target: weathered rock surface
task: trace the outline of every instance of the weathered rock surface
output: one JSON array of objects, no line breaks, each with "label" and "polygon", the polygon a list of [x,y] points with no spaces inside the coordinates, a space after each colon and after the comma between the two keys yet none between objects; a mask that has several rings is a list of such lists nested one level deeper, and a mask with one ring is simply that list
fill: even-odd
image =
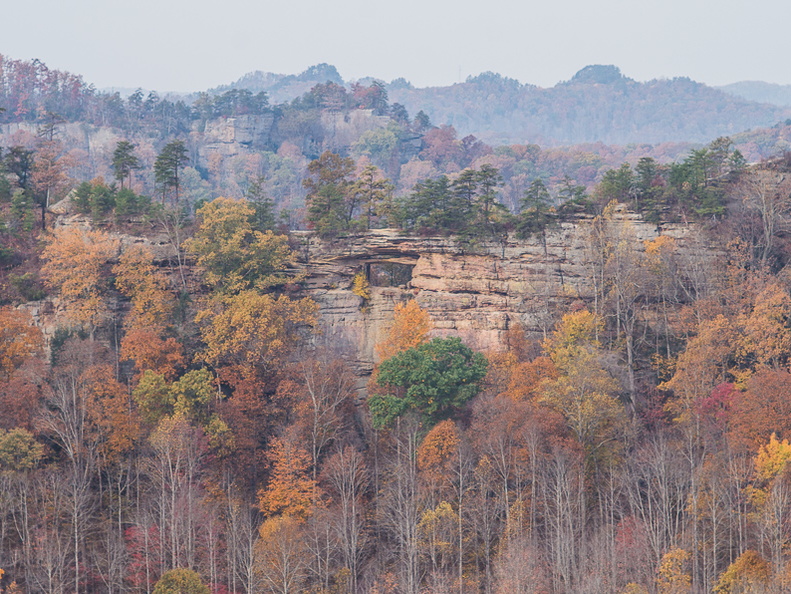
[{"label": "weathered rock surface", "polygon": [[[594,294],[592,278],[595,256],[589,245],[594,222],[587,216],[548,230],[545,237],[522,240],[512,236],[502,243],[465,244],[453,238],[406,236],[393,229],[377,230],[325,242],[307,232],[294,232],[292,241],[297,257],[294,268],[305,273],[303,295],[313,298],[319,305],[320,333],[316,340],[339,351],[363,376],[370,372],[375,362],[374,346],[386,336],[396,304],[415,298],[434,320],[433,336],[459,335],[469,346],[482,351],[502,349],[506,332],[517,323],[539,339],[572,304],[592,302]],[[621,208],[610,223],[610,233],[642,250],[645,241],[664,235],[674,238],[676,249],[688,258],[702,258],[712,247],[702,245],[695,226],[679,224],[654,225],[642,221],[640,217]],[[144,238],[114,233],[122,249],[138,243],[150,248],[161,265],[175,270],[177,256],[172,242],[165,232]],[[58,324],[62,309],[56,299],[26,305],[49,338]],[[362,271],[371,280],[370,299],[365,300],[352,292],[353,277]],[[65,204],[57,226],[88,227],[87,218],[72,214]],[[196,288],[200,285],[190,265],[185,272],[190,286]]]},{"label": "weathered rock surface", "polygon": [[349,146],[359,139],[362,134],[368,131],[386,127],[392,120],[387,116],[376,116],[371,109],[357,109],[349,112],[324,111],[321,115],[321,122],[325,138],[330,149],[336,149]]},{"label": "weathered rock surface", "polygon": [[[492,243],[469,247],[452,238],[403,236],[397,230],[378,230],[332,242],[322,241],[305,233],[295,234],[301,244],[299,265],[307,275],[305,292],[319,303],[322,332],[328,343],[345,351],[363,374],[374,365],[374,345],[386,335],[396,304],[414,298],[432,316],[435,336],[457,335],[473,348],[481,350],[498,350],[503,347],[505,332],[517,323],[539,338],[574,301],[588,302],[593,299],[592,260],[588,239],[592,229],[592,219],[582,218],[547,232],[545,242],[540,239],[519,240],[512,236],[504,244]],[[675,239],[678,249],[695,253],[699,248],[693,227],[677,224],[659,227],[644,222],[637,216],[621,210],[612,223],[626,240],[643,249],[643,242],[665,234]],[[371,275],[372,267],[396,263],[411,268],[411,279],[397,286],[371,286],[371,298],[366,301],[351,291],[354,275],[362,271]]]},{"label": "weathered rock surface", "polygon": [[252,149],[261,149],[269,142],[274,122],[274,115],[269,114],[260,116],[248,115],[210,120],[205,123],[205,127],[202,132],[202,142],[198,148],[198,164],[203,167],[209,167],[211,155],[215,155],[224,159],[234,157],[240,154],[247,154]]}]

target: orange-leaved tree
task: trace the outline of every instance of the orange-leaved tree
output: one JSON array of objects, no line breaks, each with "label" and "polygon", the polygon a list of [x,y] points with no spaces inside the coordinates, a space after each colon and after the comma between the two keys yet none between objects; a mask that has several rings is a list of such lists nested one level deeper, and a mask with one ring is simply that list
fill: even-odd
[{"label": "orange-leaved tree", "polygon": [[287,594],[287,593],[303,591],[304,582],[308,575],[308,567],[311,557],[311,552],[307,543],[308,539],[302,522],[292,516],[284,515],[267,519],[261,526],[259,531],[260,537],[255,544],[255,574],[267,592]]},{"label": "orange-leaved tree", "polygon": [[201,336],[206,346],[202,354],[203,359],[215,368],[224,381],[232,377],[244,379],[258,378],[270,374],[281,366],[289,353],[300,340],[300,328],[312,327],[316,321],[317,304],[308,298],[293,300],[283,294],[277,297],[267,294],[261,294],[254,290],[249,290],[217,302],[198,313],[195,320],[202,325]]},{"label": "orange-leaved tree", "polygon": [[117,255],[119,242],[104,232],[75,229],[56,229],[49,238],[41,255],[45,262],[40,271],[48,287],[58,291],[66,309],[67,316],[72,323],[86,328],[92,333],[110,314],[105,298],[109,286],[108,261]]},{"label": "orange-leaved tree", "polygon": [[69,177],[67,173],[68,168],[73,165],[73,161],[59,141],[49,138],[41,141],[35,155],[35,160],[31,175],[32,186],[38,195],[38,202],[41,207],[41,224],[43,229],[45,225],[45,215],[46,211],[54,201],[62,197],[66,192],[70,183]]},{"label": "orange-leaved tree", "polygon": [[131,451],[143,436],[139,414],[132,404],[130,395],[126,387],[116,380],[114,370],[108,365],[93,365],[86,370],[83,377],[87,385],[88,396],[86,402],[86,410],[90,425],[91,440],[97,443],[102,457],[111,462],[116,462]]},{"label": "orange-leaved tree", "polygon": [[394,309],[394,319],[385,339],[376,346],[376,353],[380,360],[385,360],[403,351],[421,344],[426,341],[432,326],[429,314],[419,306],[416,300],[410,300],[405,303],[396,305]]},{"label": "orange-leaved tree", "polygon": [[122,360],[134,361],[137,372],[136,380],[144,370],[151,370],[163,375],[169,380],[173,380],[178,372],[186,363],[182,345],[173,337],[164,338],[165,329],[174,309],[174,299],[166,276],[154,265],[152,252],[142,246],[134,246],[122,252],[117,265],[113,268],[116,288],[131,301],[131,309],[125,320],[126,333],[121,342],[120,355]]},{"label": "orange-leaved tree", "polygon": [[173,310],[174,304],[167,277],[154,265],[152,252],[140,246],[133,246],[122,253],[117,264],[113,268],[116,289],[131,300],[132,306],[124,325],[130,330],[144,329],[157,330],[163,329]]},{"label": "orange-leaved tree", "polygon": [[13,373],[28,360],[40,353],[43,345],[43,337],[41,331],[36,327],[32,325],[33,320],[29,313],[8,306],[0,307],[0,381],[7,381]]},{"label": "orange-leaved tree", "polygon": [[310,476],[310,455],[293,440],[286,437],[285,439],[275,438],[271,444],[269,456],[272,463],[271,477],[267,487],[259,491],[259,509],[268,516],[285,515],[300,520],[306,519],[311,513],[313,507],[318,500],[321,494],[316,482]]},{"label": "orange-leaved tree", "polygon": [[459,454],[460,436],[456,423],[452,420],[446,419],[437,424],[427,433],[417,451],[417,460],[418,468],[422,474],[423,481],[428,489],[447,496],[446,492],[451,484],[451,479],[455,468],[458,463],[457,458]]},{"label": "orange-leaved tree", "polygon": [[186,363],[183,346],[173,337],[164,338],[155,330],[144,328],[137,328],[127,332],[121,342],[120,349],[120,357],[122,361],[133,361],[138,374],[133,378],[137,381],[142,373],[148,370],[162,375],[169,381],[174,380],[180,371],[185,367]]}]

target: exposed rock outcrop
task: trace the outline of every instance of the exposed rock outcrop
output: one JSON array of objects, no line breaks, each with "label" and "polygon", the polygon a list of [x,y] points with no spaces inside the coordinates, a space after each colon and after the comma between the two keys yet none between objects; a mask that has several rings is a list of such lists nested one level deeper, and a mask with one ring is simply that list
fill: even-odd
[{"label": "exposed rock outcrop", "polygon": [[[323,337],[328,343],[345,351],[363,374],[374,365],[374,345],[385,336],[397,303],[414,297],[434,320],[434,336],[458,335],[471,347],[482,350],[497,350],[502,348],[506,331],[518,323],[538,338],[551,328],[555,320],[576,301],[590,302],[595,294],[592,279],[594,256],[589,247],[593,220],[582,218],[548,231],[544,239],[519,240],[512,236],[504,243],[488,243],[470,247],[451,238],[402,236],[397,230],[374,230],[358,236],[330,242],[322,241],[305,233],[295,234],[301,242],[300,263],[307,275],[306,293],[319,303]],[[622,209],[610,223],[624,240],[633,242],[638,249],[644,249],[643,242],[663,234],[674,238],[678,250],[693,256],[700,253],[695,228],[679,224],[657,227]],[[376,269],[388,265],[407,269],[395,286],[377,286]],[[370,300],[364,300],[353,293],[351,288],[354,275],[365,271],[372,280]]]},{"label": "exposed rock outcrop", "polygon": [[248,115],[217,119],[206,121],[202,136],[202,142],[198,147],[198,164],[202,167],[208,167],[212,154],[224,159],[249,153],[251,149],[261,149],[269,143],[274,122],[274,118],[272,114],[258,116]]},{"label": "exposed rock outcrop", "polygon": [[[575,302],[581,306],[594,300],[593,276],[597,255],[592,248],[593,218],[581,217],[547,230],[545,236],[522,240],[510,235],[506,241],[472,245],[450,237],[407,236],[395,229],[381,229],[326,242],[307,232],[294,232],[291,240],[297,255],[296,268],[305,275],[303,294],[314,299],[319,304],[320,332],[316,340],[340,351],[362,376],[370,372],[375,362],[374,346],[386,336],[396,304],[414,298],[432,316],[435,336],[459,335],[469,346],[482,351],[502,349],[506,332],[518,323],[536,338],[541,338]],[[607,225],[606,232],[619,242],[630,242],[639,250],[644,250],[644,242],[664,235],[673,238],[676,252],[688,261],[702,262],[713,253],[710,245],[703,245],[697,227],[680,224],[652,225],[621,207]],[[161,265],[175,269],[177,255],[166,233],[146,238],[115,234],[122,248],[141,243],[152,250]],[[59,306],[56,300],[27,305],[39,324],[50,337],[58,323]],[[370,299],[364,299],[352,291],[353,277],[363,271],[370,281]],[[58,226],[88,226],[83,216],[63,212],[58,219]],[[190,265],[185,273],[192,288],[200,286]]]}]

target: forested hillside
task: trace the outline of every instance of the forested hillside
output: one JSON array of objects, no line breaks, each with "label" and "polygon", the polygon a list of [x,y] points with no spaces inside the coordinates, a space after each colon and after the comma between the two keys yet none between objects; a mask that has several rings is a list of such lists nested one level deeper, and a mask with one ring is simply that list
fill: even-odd
[{"label": "forested hillside", "polygon": [[754,101],[762,103],[768,103],[785,107],[791,105],[791,85],[782,85],[757,81],[742,81],[718,87],[728,93],[750,101]]},{"label": "forested hillside", "polygon": [[[231,89],[202,94],[190,105],[156,97],[102,95],[73,75],[50,71],[41,63],[2,61],[0,161],[0,590],[5,592],[430,593],[578,593],[785,592],[791,588],[791,435],[789,398],[791,345],[791,166],[785,125],[701,144],[547,149],[534,144],[491,146],[393,102],[383,85],[321,83],[289,103],[271,104],[266,93]],[[592,69],[568,85],[632,85],[615,71]]]},{"label": "forested hillside", "polygon": [[[453,126],[462,135],[473,134],[489,144],[533,143],[552,146],[596,142],[613,144],[678,142],[706,142],[719,136],[730,135],[750,128],[770,126],[791,116],[786,104],[779,100],[780,90],[770,95],[735,86],[716,89],[686,78],[662,79],[639,83],[623,75],[617,67],[596,65],[584,68],[567,81],[550,88],[541,88],[490,72],[468,77],[466,81],[445,87],[416,88],[402,78],[385,85],[391,100],[404,105],[410,112],[425,111],[434,123]],[[258,72],[250,74],[230,85],[235,88],[269,92],[280,100],[288,100],[305,91],[309,81],[343,83],[336,69],[321,64],[297,76],[287,76]]]}]

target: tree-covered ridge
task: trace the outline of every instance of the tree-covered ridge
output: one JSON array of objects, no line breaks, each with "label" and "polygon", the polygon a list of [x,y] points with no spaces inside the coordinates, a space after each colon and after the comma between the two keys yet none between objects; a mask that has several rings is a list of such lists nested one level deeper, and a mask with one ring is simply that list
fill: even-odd
[{"label": "tree-covered ridge", "polygon": [[[231,592],[469,592],[785,592],[789,586],[789,516],[791,292],[787,271],[791,222],[791,159],[780,151],[770,160],[746,163],[758,143],[781,149],[787,125],[749,136],[743,144],[722,137],[704,146],[540,148],[536,145],[491,146],[390,102],[388,89],[371,82],[347,89],[337,82],[320,82],[292,103],[270,106],[260,94],[233,89],[199,98],[205,115],[189,110],[190,135],[156,107],[91,153],[69,143],[69,123],[46,113],[8,138],[0,158],[0,585],[3,591],[145,592],[177,590]],[[434,299],[416,286],[372,287],[365,264],[344,267],[344,280],[313,293],[346,300],[342,315],[360,327],[394,307],[392,326],[380,334],[370,378],[351,365],[342,340],[322,331],[322,316],[295,261],[306,234],[288,235],[302,226],[343,250],[371,229],[393,227],[452,247],[457,258],[484,258],[495,269],[513,242],[530,242],[538,254],[572,227],[580,230],[580,277],[590,294],[564,289],[561,309],[543,294],[506,295],[536,302],[528,317],[506,320],[499,350],[477,353],[419,306]],[[208,154],[196,139],[235,122],[273,125],[269,146],[216,141]],[[646,241],[631,222],[638,214],[655,226],[692,229],[685,247],[664,232]],[[630,85],[611,67],[581,72],[569,85]],[[344,145],[330,130],[375,121]],[[518,83],[487,75],[474,83],[518,88]],[[44,337],[29,312],[56,323]]]},{"label": "tree-covered ridge", "polygon": [[[791,533],[774,519],[783,509],[789,434],[785,402],[790,351],[791,292],[784,273],[790,216],[786,158],[748,167],[723,139],[669,166],[645,160],[610,170],[591,193],[569,180],[560,198],[538,178],[529,184],[515,215],[501,206],[501,172],[489,165],[423,180],[408,195],[393,197],[379,169],[327,152],[309,166],[308,209],[318,232],[339,240],[395,220],[411,231],[454,234],[472,248],[509,231],[540,239],[558,223],[583,219],[589,231],[585,247],[593,298],[548,317],[543,336],[512,325],[500,352],[477,353],[454,337],[432,335],[432,322],[416,298],[395,308],[395,320],[377,348],[379,360],[362,399],[359,380],[334,345],[321,339],[316,304],[302,295],[290,241],[257,191],[247,199],[218,198],[200,205],[191,222],[175,194],[145,212],[145,225],[166,231],[179,255],[156,261],[145,247],[126,247],[105,231],[16,225],[10,203],[4,203],[4,245],[13,249],[4,274],[28,265],[61,309],[63,324],[49,342],[50,357],[42,357],[43,338],[23,310],[0,307],[0,565],[18,587],[37,592],[52,583],[79,591],[164,591],[182,582],[237,592],[462,590],[469,592],[557,591],[629,592],[688,588],[734,588],[746,580],[782,592]],[[658,218],[697,221],[699,233],[719,236],[722,250],[690,257],[667,236],[641,243],[616,208],[615,199]],[[95,184],[83,188],[87,206],[129,190]],[[137,148],[120,145],[117,180],[126,180]],[[117,210],[90,217],[96,227],[130,224]],[[370,286],[348,288],[364,303],[375,298]],[[19,196],[22,177],[7,171],[9,186]],[[6,301],[25,301],[20,293],[7,292]]]},{"label": "tree-covered ridge", "polygon": [[[754,102],[684,78],[663,79],[640,83],[626,77],[614,66],[591,65],[584,68],[567,81],[546,89],[488,72],[468,77],[466,81],[443,87],[416,88],[403,79],[395,79],[385,86],[393,100],[406,106],[410,112],[425,111],[437,124],[452,125],[463,135],[473,134],[492,144],[535,142],[548,145],[575,144],[598,141],[613,144],[678,141],[705,142],[718,136],[731,135],[749,128],[771,125],[788,117],[787,108]],[[306,91],[309,85],[329,81],[343,86],[344,81],[333,67],[323,64],[296,75],[287,76],[260,72],[251,73],[222,89],[230,88],[269,92],[281,102],[290,100]]]},{"label": "tree-covered ridge", "polygon": [[640,83],[619,75],[601,79],[577,75],[567,82],[545,89],[529,85],[521,85],[501,76],[489,74],[468,78],[465,82],[446,87],[419,89],[390,89],[391,97],[411,110],[422,108],[435,122],[451,124],[463,134],[474,134],[487,142],[498,144],[531,141],[549,145],[594,142],[621,144],[644,142],[658,143],[672,141],[704,142],[717,136],[730,135],[750,128],[768,126],[788,117],[787,109],[748,101],[685,78],[652,81]]},{"label": "tree-covered ridge", "polygon": [[[352,83],[343,80],[334,67],[321,63],[296,76],[254,72],[231,84],[183,98],[162,99],[153,91],[145,95],[140,89],[125,100],[119,93],[102,93],[75,75],[50,69],[38,60],[28,62],[2,57],[0,72],[0,122],[36,121],[46,114],[55,114],[70,121],[83,121],[131,130],[142,126],[150,132],[158,128],[185,134],[193,121],[207,118],[269,113],[269,106],[289,105],[319,86],[327,85],[357,93],[357,89],[377,88],[411,113],[425,112],[437,124],[454,126],[462,136],[473,134],[492,144],[536,142],[549,145],[601,142],[609,144],[679,142],[705,142],[718,136],[732,135],[750,128],[770,126],[789,117],[788,109],[742,99],[685,78],[639,83],[622,75],[615,66],[587,66],[568,81],[545,89],[487,72],[451,86],[419,89],[398,78],[389,84],[371,78]],[[375,100],[356,102],[378,110]]]},{"label": "tree-covered ridge", "polygon": [[[295,190],[305,193],[304,206],[290,211],[269,194],[271,178],[246,176],[243,199],[249,204],[255,234],[307,227],[325,238],[340,237],[376,228],[396,228],[419,235],[454,235],[471,247],[482,242],[505,242],[511,233],[521,238],[545,235],[546,230],[581,215],[597,215],[612,199],[624,203],[651,223],[696,221],[710,224],[746,222],[776,212],[761,202],[783,190],[788,158],[782,157],[749,167],[730,139],[722,138],[668,165],[649,157],[641,157],[634,167],[628,163],[604,171],[600,182],[590,190],[567,175],[560,179],[529,175],[526,161],[541,152],[515,147],[494,151],[476,141],[456,139],[450,129],[432,128],[426,134],[427,147],[420,153],[443,167],[459,168],[452,159],[469,165],[445,176],[433,168],[417,168],[422,174],[411,188],[400,188],[364,155],[358,160],[327,151],[305,165],[305,176]],[[40,290],[33,271],[25,271],[24,244],[35,237],[34,228],[45,229],[52,216],[49,206],[68,193],[68,200],[58,206],[59,211],[88,215],[93,223],[111,229],[150,224],[162,225],[172,237],[212,198],[208,184],[195,185],[197,173],[190,163],[184,141],[175,140],[165,145],[148,167],[139,156],[139,146],[126,140],[117,141],[111,164],[115,183],[108,184],[101,176],[75,186],[67,171],[75,165],[73,153],[66,152],[58,138],[42,138],[32,150],[16,145],[0,156],[0,203],[5,205],[1,212],[9,283],[2,295],[33,295]],[[785,262],[784,225],[753,233],[750,243],[763,242],[763,257]],[[152,180],[153,197],[135,191],[146,176]],[[246,236],[240,236],[237,256],[252,248]],[[228,270],[220,268],[216,278],[227,277]]]},{"label": "tree-covered ridge", "polygon": [[[411,88],[404,82],[388,86],[372,80],[347,86],[331,80],[312,85],[307,92],[287,103],[271,103],[264,92],[235,88],[200,94],[188,102],[137,92],[126,98],[98,93],[83,85],[82,113],[63,110],[68,116],[42,108],[44,100],[54,109],[62,98],[57,86],[42,86],[48,75],[41,74],[33,83],[41,88],[35,93],[9,91],[5,97],[27,97],[39,107],[19,111],[11,104],[0,117],[19,123],[0,137],[6,153],[6,168],[18,177],[23,192],[17,195],[17,212],[24,212],[31,204],[39,207],[38,219],[47,208],[82,182],[109,186],[112,179],[123,189],[156,201],[173,200],[181,193],[189,209],[218,196],[240,198],[255,195],[272,202],[273,208],[292,228],[305,224],[308,164],[328,151],[380,169],[382,180],[389,180],[394,198],[403,198],[425,179],[454,178],[462,169],[496,168],[503,180],[499,201],[513,213],[519,210],[524,192],[539,178],[553,195],[567,193],[570,186],[584,186],[589,193],[607,171],[626,161],[635,168],[641,158],[652,158],[661,166],[682,161],[701,146],[678,143],[647,145],[610,146],[599,143],[544,149],[536,144],[489,145],[472,135],[461,135],[454,126],[435,125],[424,111],[411,112],[392,98],[387,90]],[[774,128],[735,135],[735,145],[749,162],[781,153],[789,147],[789,125],[777,124]],[[568,85],[614,86],[633,84],[616,70],[604,68],[603,73],[571,80]],[[24,81],[35,72],[49,72],[45,66],[5,60],[6,70]],[[81,209],[110,214],[113,199],[99,193],[86,201],[84,190]],[[520,88],[519,84],[488,73],[475,78],[474,84]],[[121,195],[119,212],[142,212],[146,209],[127,191]],[[0,193],[7,196],[15,178],[0,179]],[[306,80],[329,73],[319,67]],[[375,224],[371,211],[367,225]]]}]

